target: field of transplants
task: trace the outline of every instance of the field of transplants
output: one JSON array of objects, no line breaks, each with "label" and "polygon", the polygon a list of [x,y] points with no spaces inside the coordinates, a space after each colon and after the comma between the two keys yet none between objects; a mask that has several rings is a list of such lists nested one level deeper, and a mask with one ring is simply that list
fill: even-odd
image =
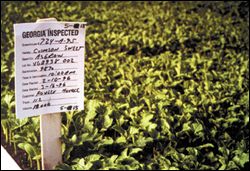
[{"label": "field of transplants", "polygon": [[56,2],[1,2],[1,125],[3,134],[6,140],[15,150],[21,149],[28,154],[22,156],[23,162],[29,163],[30,168],[40,168],[40,146],[39,117],[35,117],[19,120],[15,118],[14,77],[14,52],[13,23],[34,22],[39,18],[55,17],[60,21],[81,21],[88,22],[86,37],[85,76],[85,110],[63,113],[62,129],[63,155],[63,164],[57,166],[56,169],[220,169],[239,169],[249,167],[249,2]]}]

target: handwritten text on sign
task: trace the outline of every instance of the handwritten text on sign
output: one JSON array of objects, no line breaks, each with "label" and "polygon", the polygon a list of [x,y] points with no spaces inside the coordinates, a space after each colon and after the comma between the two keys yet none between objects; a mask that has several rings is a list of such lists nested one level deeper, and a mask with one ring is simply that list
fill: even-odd
[{"label": "handwritten text on sign", "polygon": [[84,60],[85,38],[85,23],[61,22],[51,22],[49,23],[28,23],[14,24],[15,38],[15,75],[16,113],[18,118],[22,118],[37,115],[50,113],[63,112],[73,110],[83,110],[84,84]]}]

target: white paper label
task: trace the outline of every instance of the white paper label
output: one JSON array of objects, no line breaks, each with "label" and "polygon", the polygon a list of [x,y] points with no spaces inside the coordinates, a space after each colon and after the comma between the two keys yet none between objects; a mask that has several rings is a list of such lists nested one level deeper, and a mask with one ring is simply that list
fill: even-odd
[{"label": "white paper label", "polygon": [[50,22],[48,23],[28,23],[14,24],[15,42],[15,86],[16,112],[17,118],[23,118],[38,115],[84,109],[84,61],[85,39],[85,29],[86,23],[62,22]]}]

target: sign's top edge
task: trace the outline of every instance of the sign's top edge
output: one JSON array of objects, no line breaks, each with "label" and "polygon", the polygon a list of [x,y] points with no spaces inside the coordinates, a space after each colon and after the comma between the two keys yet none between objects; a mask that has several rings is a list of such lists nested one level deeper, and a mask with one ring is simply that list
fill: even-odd
[{"label": "sign's top edge", "polygon": [[47,22],[43,21],[45,22],[42,21],[40,22],[35,22],[21,23],[14,23],[14,25],[23,24],[35,24],[48,23],[46,24],[51,23],[57,24],[56,23],[58,24],[59,23],[79,23],[87,25],[87,22],[79,22],[75,21],[77,22],[69,21],[53,21]]}]

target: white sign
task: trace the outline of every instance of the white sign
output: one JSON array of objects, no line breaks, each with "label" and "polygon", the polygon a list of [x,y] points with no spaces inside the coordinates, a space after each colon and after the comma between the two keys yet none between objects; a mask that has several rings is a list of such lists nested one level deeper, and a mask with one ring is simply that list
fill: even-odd
[{"label": "white sign", "polygon": [[50,22],[48,23],[26,23],[14,24],[15,40],[15,84],[16,112],[17,118],[23,118],[37,115],[76,110],[83,110],[84,108],[83,100],[84,94],[84,61],[85,39],[85,29],[86,23],[72,22]]}]

